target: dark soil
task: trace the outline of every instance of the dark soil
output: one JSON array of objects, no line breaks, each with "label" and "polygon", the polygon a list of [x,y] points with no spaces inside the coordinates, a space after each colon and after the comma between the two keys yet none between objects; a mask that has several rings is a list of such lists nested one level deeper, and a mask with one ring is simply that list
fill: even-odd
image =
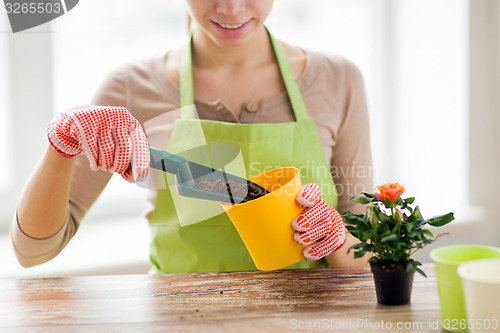
[{"label": "dark soil", "polygon": [[373,262],[369,264],[372,266],[377,267],[383,270],[389,271],[396,270],[405,270],[407,266],[407,263],[403,262]]},{"label": "dark soil", "polygon": [[255,187],[250,185],[246,182],[241,182],[230,180],[225,181],[225,180],[217,178],[202,178],[196,175],[194,178],[196,188],[205,191],[224,194],[228,194],[235,197],[239,198],[243,198],[248,201],[253,200],[262,196],[268,193],[266,190]]}]

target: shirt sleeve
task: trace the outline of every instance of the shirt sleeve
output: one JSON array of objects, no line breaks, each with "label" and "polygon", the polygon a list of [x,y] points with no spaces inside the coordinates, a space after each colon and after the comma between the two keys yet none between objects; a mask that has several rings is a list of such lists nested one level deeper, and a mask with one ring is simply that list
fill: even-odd
[{"label": "shirt sleeve", "polygon": [[67,216],[65,223],[57,233],[50,237],[42,239],[37,239],[27,235],[20,229],[18,222],[17,215],[16,213],[11,222],[11,236],[13,243],[14,251],[20,264],[24,267],[30,267],[48,261],[60,253],[65,246],[69,241],[76,231],[75,229],[76,225],[72,220],[70,216]]},{"label": "shirt sleeve", "polygon": [[331,161],[332,171],[332,176],[335,182],[338,194],[338,205],[337,209],[341,213],[348,211],[355,213],[362,213],[365,208],[361,205],[354,202],[348,203],[348,199],[354,195],[358,195],[362,192],[373,192],[373,173],[370,140],[369,118],[365,90],[364,81],[358,68],[350,62],[346,61],[344,71],[344,93],[342,105],[343,114],[343,118],[335,138],[336,143],[332,153]]},{"label": "shirt sleeve", "polygon": [[[25,267],[41,264],[52,259],[62,251],[76,233],[82,220],[92,205],[97,199],[106,186],[112,174],[105,171],[91,171],[89,162],[84,154],[77,156],[71,183],[67,218],[61,229],[55,234],[47,238],[39,239],[26,235],[19,226],[16,213],[11,222],[11,235],[14,251],[20,264]],[[91,101],[90,105],[121,106],[126,107],[126,96],[123,70],[119,69],[109,74],[97,90]]]}]

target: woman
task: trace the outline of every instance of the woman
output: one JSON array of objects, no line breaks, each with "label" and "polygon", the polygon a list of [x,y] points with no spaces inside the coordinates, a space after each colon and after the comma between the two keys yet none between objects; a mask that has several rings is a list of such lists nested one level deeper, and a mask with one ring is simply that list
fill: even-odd
[{"label": "woman", "polygon": [[[169,137],[167,150],[173,152],[191,148],[188,143],[192,136],[186,129],[195,116],[189,105],[195,104],[207,141],[236,143],[241,147],[247,169],[254,174],[264,169],[292,165],[300,168],[303,183],[317,183],[305,186],[298,196],[298,201],[310,208],[291,222],[296,231],[296,240],[308,246],[304,252],[306,259],[290,267],[314,267],[363,265],[365,260],[355,260],[345,253],[354,240],[345,231],[337,211],[329,206],[337,204],[340,212],[357,209],[346,202],[349,195],[372,189],[368,118],[362,78],[355,66],[341,57],[310,52],[279,42],[265,29],[264,22],[272,7],[272,0],[186,0],[192,23],[192,41],[179,49],[170,51],[164,57],[128,64],[111,73],[94,96],[91,104],[117,107],[80,107],[60,115],[49,125],[48,136],[51,144],[28,184],[19,202],[16,219],[12,227],[13,240],[19,261],[25,266],[37,265],[56,256],[74,235],[84,215],[111,177],[110,171],[120,173],[130,182],[148,175],[148,145],[165,148],[164,138]],[[224,214],[215,216],[193,225],[181,228],[170,191],[158,189],[151,192],[152,207],[148,215],[152,233],[151,251],[152,273],[203,271],[246,270],[255,268],[240,238]],[[147,129],[152,119],[163,119],[161,128]],[[319,197],[319,184],[323,199]],[[180,113],[170,111],[180,108]]]}]

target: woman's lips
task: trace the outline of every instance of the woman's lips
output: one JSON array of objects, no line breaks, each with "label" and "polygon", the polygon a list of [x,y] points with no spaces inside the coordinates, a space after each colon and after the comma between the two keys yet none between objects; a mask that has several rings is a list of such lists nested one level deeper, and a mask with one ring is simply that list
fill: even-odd
[{"label": "woman's lips", "polygon": [[218,32],[224,36],[232,38],[238,37],[244,34],[251,20],[250,20],[243,23],[224,23],[212,21],[213,22]]},{"label": "woman's lips", "polygon": [[244,25],[244,23],[238,24],[227,24],[219,23],[215,22],[215,23],[223,28],[227,29],[231,29],[231,30],[239,28]]}]

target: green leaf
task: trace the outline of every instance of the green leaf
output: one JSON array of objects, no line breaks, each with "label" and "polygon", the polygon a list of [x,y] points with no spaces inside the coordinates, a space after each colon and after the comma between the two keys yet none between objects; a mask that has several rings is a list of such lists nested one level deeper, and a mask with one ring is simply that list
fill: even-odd
[{"label": "green leaf", "polygon": [[416,271],[418,272],[425,277],[427,277],[427,276],[424,271],[417,267],[415,267]]},{"label": "green leaf", "polygon": [[389,234],[389,235],[382,237],[381,242],[387,242],[393,240],[397,240],[398,238],[399,237],[395,234]]},{"label": "green leaf", "polygon": [[388,221],[388,217],[385,213],[381,212],[379,212],[378,216],[380,220],[382,223],[386,223]]},{"label": "green leaf", "polygon": [[359,226],[365,224],[369,223],[368,222],[363,214],[354,214],[350,212],[347,212],[342,215],[342,216],[345,220],[347,224]]},{"label": "green leaf", "polygon": [[359,258],[364,256],[366,251],[357,251],[359,252],[355,252],[354,255],[355,258]]},{"label": "green leaf", "polygon": [[359,197],[356,201],[357,203],[362,204],[367,204],[372,202],[373,200],[374,199],[363,197]]},{"label": "green leaf", "polygon": [[347,213],[342,214],[342,217],[352,220],[356,219],[360,219],[364,218],[364,215],[362,214],[354,214],[350,212],[345,212]]},{"label": "green leaf", "polygon": [[386,223],[380,225],[380,229],[379,232],[382,237],[385,236],[389,235],[391,232],[389,225]]},{"label": "green leaf", "polygon": [[413,222],[416,226],[420,226],[426,223],[426,222],[422,215],[420,211],[419,206],[416,206],[414,211],[408,220]]},{"label": "green leaf", "polygon": [[361,243],[357,243],[359,244],[352,245],[349,249],[349,250],[354,249],[358,249],[362,248],[367,244]]},{"label": "green leaf", "polygon": [[357,200],[361,198],[360,196],[351,196],[353,197],[349,198],[347,202],[352,202]]},{"label": "green leaf", "polygon": [[411,204],[413,203],[415,199],[414,197],[410,197],[410,198],[403,199],[407,202],[405,203]]},{"label": "green leaf", "polygon": [[422,233],[427,235],[431,237],[434,237],[433,233],[431,231],[427,229],[424,229],[423,228]]},{"label": "green leaf", "polygon": [[371,193],[367,193],[363,192],[362,194],[367,197],[373,199],[374,199],[377,200],[375,199],[381,200],[376,195]]},{"label": "green leaf", "polygon": [[428,220],[427,223],[432,226],[439,227],[445,225],[454,220],[454,216],[453,213],[450,213],[436,217],[434,217]]}]

